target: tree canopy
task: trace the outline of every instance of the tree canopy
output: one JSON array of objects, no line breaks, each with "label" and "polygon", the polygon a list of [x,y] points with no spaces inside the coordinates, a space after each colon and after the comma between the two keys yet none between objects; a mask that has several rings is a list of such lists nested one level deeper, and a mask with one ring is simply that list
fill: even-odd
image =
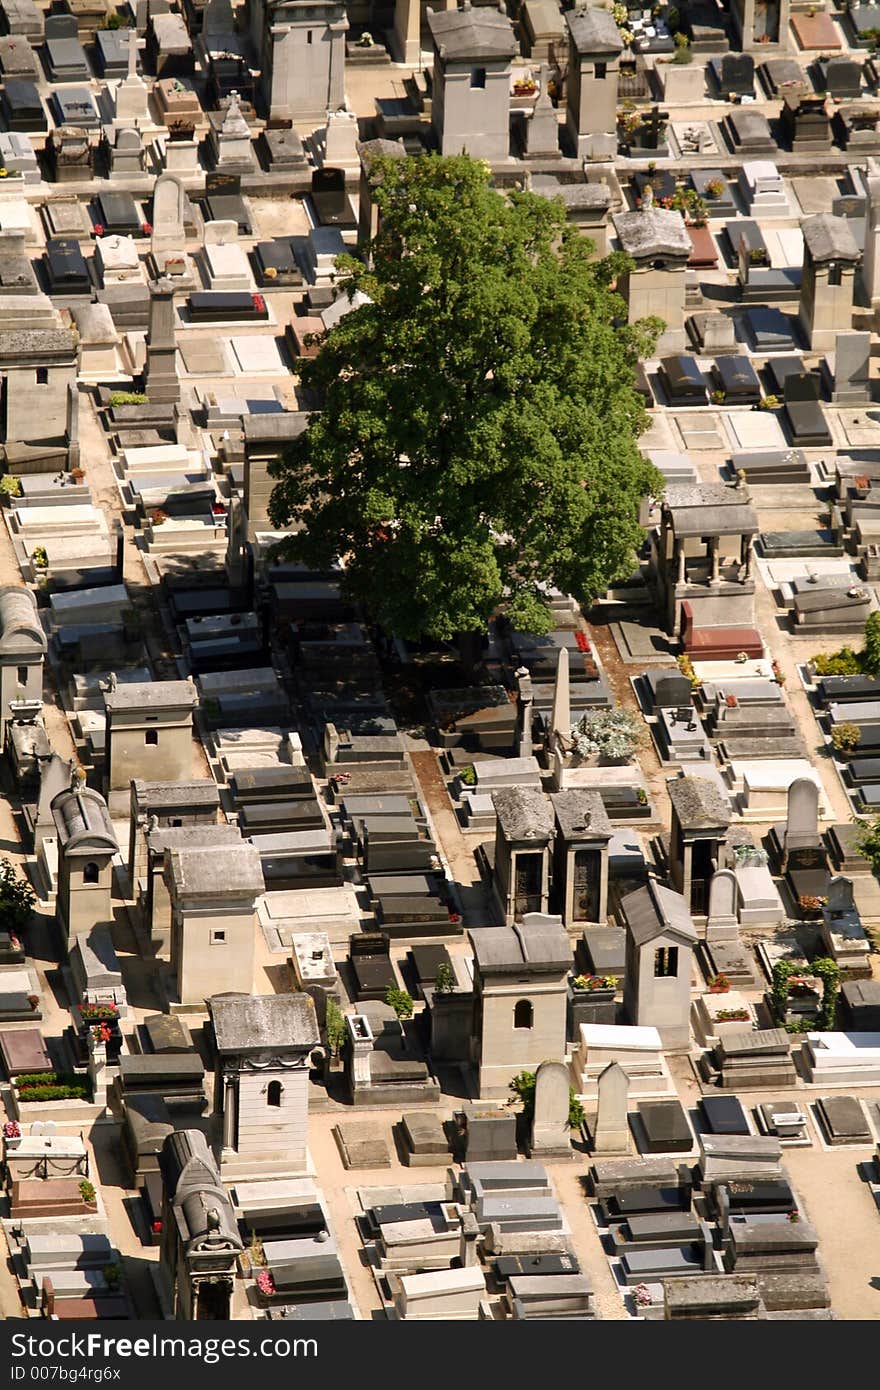
[{"label": "tree canopy", "polygon": [[316,392],[321,406],[272,470],[277,480],[269,507],[274,526],[298,530],[284,545],[288,556],[320,568],[339,555],[345,564],[347,589],[386,630],[411,639],[425,635],[441,640],[481,630],[499,606],[522,628],[541,632],[549,628],[548,584],[588,602],[632,569],[643,533],[638,523],[639,502],[663,484],[636,444],[648,420],[634,386],[634,366],[656,343],[660,320],[627,325],[625,304],[612,287],[630,262],[619,253],[591,262],[592,244],[567,224],[562,202],[519,191],[503,196],[490,186],[487,167],[466,157],[377,158],[370,171],[381,223],[365,264],[350,257],[339,262],[344,292],[368,296],[331,328],[315,359],[301,363],[301,383]]}]

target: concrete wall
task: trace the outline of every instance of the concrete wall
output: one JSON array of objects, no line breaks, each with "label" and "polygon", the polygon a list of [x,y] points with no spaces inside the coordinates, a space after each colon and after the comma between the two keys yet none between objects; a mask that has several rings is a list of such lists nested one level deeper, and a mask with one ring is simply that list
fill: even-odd
[{"label": "concrete wall", "polygon": [[[639,1026],[657,1027],[665,1046],[687,1046],[690,1036],[689,1020],[692,965],[692,951],[677,937],[661,935],[639,950],[628,940],[624,1006],[630,1022]],[[669,947],[678,948],[678,969],[676,975],[659,977],[654,974],[656,951]]]},{"label": "concrete wall", "polygon": [[[251,993],[253,984],[256,919],[252,904],[218,904],[213,908],[192,909],[178,906],[174,912],[171,951],[180,1003],[200,1004],[213,994],[231,991]],[[212,932],[225,932],[225,941],[219,942],[212,939]]]},{"label": "concrete wall", "polygon": [[661,317],[670,329],[681,329],[684,321],[685,289],[685,266],[671,270],[639,269],[628,275],[621,285],[621,293],[627,298],[630,323],[652,315]]},{"label": "concrete wall", "polygon": [[[87,934],[98,924],[112,923],[112,860],[108,855],[95,854],[93,858],[75,856],[69,860],[61,853],[58,876],[57,915],[66,937],[71,938]],[[97,883],[85,882],[85,871],[88,864],[98,865]]]},{"label": "concrete wall", "polygon": [[[10,716],[10,700],[42,700],[42,678],[43,664],[42,659],[31,663],[20,659],[3,665],[0,671],[0,719],[4,728],[5,722]],[[23,667],[25,675],[25,684],[19,684],[19,672]]]},{"label": "concrete wall", "polygon": [[[543,1060],[564,1060],[566,1045],[566,1014],[567,1008],[566,977],[547,977],[546,982],[512,980],[508,983],[483,985],[481,1036],[478,1040],[479,1095],[483,1097],[508,1095],[509,1081],[521,1070],[534,1071]],[[514,1011],[517,1001],[529,999],[533,1006],[533,1025],[531,1029],[514,1028]]]},{"label": "concrete wall", "polygon": [[[243,1071],[239,1074],[236,1149],[239,1157],[258,1159],[269,1156],[273,1153],[284,1156],[292,1172],[306,1166],[308,1101],[308,1068],[304,1066],[298,1070],[268,1069],[261,1071]],[[281,1083],[280,1106],[268,1105],[268,1086],[273,1080]]]},{"label": "concrete wall", "polygon": [[263,72],[272,116],[290,118],[310,129],[324,124],[327,109],[336,110],[344,103],[345,33],[347,26],[344,6],[340,3],[301,5],[298,13],[293,9],[276,11],[276,21],[283,30],[267,38],[268,53],[264,53]]},{"label": "concrete wall", "polygon": [[510,65],[508,61],[483,63],[485,70],[485,87],[471,87],[471,71],[482,64],[468,63],[467,67],[449,64],[444,71],[435,59],[432,116],[432,120],[442,155],[458,155],[464,151],[474,158],[500,162],[510,157]]},{"label": "concrete wall", "polygon": [[[157,722],[148,724],[141,715],[136,723],[119,724],[120,715],[108,717],[107,740],[108,782],[109,790],[127,790],[132,779],[182,781],[192,777],[192,716],[188,715],[185,723],[164,723],[161,713]],[[146,739],[147,731],[154,731],[158,737],[157,744],[147,744]]]},{"label": "concrete wall", "polygon": [[46,382],[39,385],[37,381],[37,366],[30,363],[17,367],[6,367],[5,372],[5,414],[6,418],[5,441],[22,443],[65,439],[67,428],[68,386],[76,381],[76,363],[48,365],[40,370],[46,371]]}]

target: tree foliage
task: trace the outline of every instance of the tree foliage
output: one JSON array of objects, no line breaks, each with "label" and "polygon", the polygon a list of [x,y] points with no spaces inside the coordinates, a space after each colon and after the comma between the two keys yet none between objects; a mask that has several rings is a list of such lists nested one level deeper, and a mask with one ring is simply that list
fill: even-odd
[{"label": "tree foliage", "polygon": [[[536,1081],[536,1072],[523,1071],[513,1077],[508,1088],[513,1094],[513,1098],[508,1104],[512,1105],[519,1101],[522,1106],[522,1113],[526,1121],[530,1126],[534,1116]],[[567,1127],[574,1131],[578,1131],[585,1121],[585,1114],[582,1104],[577,1098],[574,1088],[569,1086],[569,1107]]]},{"label": "tree foliage", "polygon": [[347,1029],[344,1014],[334,999],[330,997],[327,1001],[325,1024],[325,1032],[327,1043],[331,1049],[333,1055],[338,1057],[347,1035]]},{"label": "tree foliage", "polygon": [[375,160],[373,195],[382,219],[367,264],[340,257],[344,292],[369,296],[331,329],[315,359],[301,363],[301,379],[323,405],[277,465],[270,511],[274,525],[299,530],[284,547],[291,557],[320,568],[339,555],[345,562],[347,588],[383,627],[404,637],[445,639],[480,630],[501,604],[518,626],[538,632],[549,628],[545,585],[555,585],[586,602],[630,570],[643,535],[638,523],[639,501],[663,485],[636,445],[647,419],[634,386],[634,366],[655,344],[659,319],[627,326],[625,305],[612,286],[630,263],[620,253],[591,262],[592,245],[567,223],[562,203],[519,191],[504,197],[490,187],[487,168],[465,156]]},{"label": "tree foliage", "polygon": [[27,881],[20,877],[11,861],[3,857],[0,861],[0,926],[3,930],[19,935],[30,923],[36,900],[35,895]]}]

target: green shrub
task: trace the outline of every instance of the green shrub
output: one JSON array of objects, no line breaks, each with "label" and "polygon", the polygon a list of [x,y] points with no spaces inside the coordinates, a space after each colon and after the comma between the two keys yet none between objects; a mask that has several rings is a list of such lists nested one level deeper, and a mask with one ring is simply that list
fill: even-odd
[{"label": "green shrub", "polygon": [[94,1186],[89,1180],[83,1180],[78,1184],[78,1189],[83,1201],[91,1203],[95,1202],[96,1196],[96,1191]]},{"label": "green shrub", "polygon": [[109,401],[111,407],[130,405],[144,404],[148,403],[148,397],[143,393],[124,391],[115,391],[110,394]]},{"label": "green shrub", "polygon": [[80,1079],[74,1074],[59,1074],[49,1071],[34,1073],[20,1073],[15,1078],[15,1083],[18,1088],[46,1085],[76,1085]]},{"label": "green shrub", "polygon": [[410,994],[406,991],[390,986],[386,991],[384,1002],[394,1009],[398,1019],[402,1021],[411,1017],[413,1013],[413,1000]]},{"label": "green shrub", "polygon": [[864,634],[865,646],[861,656],[862,668],[865,673],[874,676],[880,675],[880,611],[875,611],[870,614],[866,622]]},{"label": "green shrub", "polygon": [[476,783],[476,773],[473,765],[468,765],[459,771],[459,779],[464,786],[474,786]]},{"label": "green shrub", "polygon": [[845,646],[836,652],[826,655],[818,655],[812,658],[812,664],[817,676],[845,676],[862,674],[862,664],[860,656],[851,647]]},{"label": "green shrub", "polygon": [[447,994],[454,991],[456,984],[456,979],[451,966],[447,962],[443,962],[438,966],[435,978],[434,985],[435,993],[440,994]]},{"label": "green shrub", "polygon": [[858,725],[847,722],[842,722],[833,728],[831,736],[832,745],[837,752],[851,753],[855,750],[861,740],[861,731]]},{"label": "green shrub", "polygon": [[31,557],[35,569],[40,569],[44,570],[48,568],[48,554],[46,548],[38,545],[33,548]]},{"label": "green shrub", "polygon": [[[509,1084],[509,1088],[513,1093],[514,1099],[508,1103],[513,1104],[518,1100],[522,1103],[522,1112],[526,1120],[530,1124],[534,1114],[534,1108],[536,1081],[536,1073],[523,1071],[515,1076]],[[577,1099],[574,1089],[569,1087],[569,1111],[567,1127],[572,1130],[579,1130],[585,1120],[585,1113],[581,1102]]]},{"label": "green shrub", "polygon": [[332,1051],[333,1055],[338,1056],[341,1048],[346,1039],[347,1031],[344,1014],[334,999],[328,998],[327,1002],[325,1022],[325,1032],[328,1046]]},{"label": "green shrub", "polygon": [[23,1103],[45,1102],[78,1099],[86,1099],[88,1095],[88,1087],[81,1085],[72,1086],[60,1085],[46,1085],[42,1086],[19,1088],[19,1099]]}]

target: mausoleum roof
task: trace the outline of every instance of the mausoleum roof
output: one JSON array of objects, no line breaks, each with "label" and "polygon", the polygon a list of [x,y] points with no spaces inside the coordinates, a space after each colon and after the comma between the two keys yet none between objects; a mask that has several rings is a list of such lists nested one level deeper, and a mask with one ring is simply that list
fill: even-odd
[{"label": "mausoleum roof", "polygon": [[861,253],[854,238],[847,219],[826,213],[820,213],[804,219],[801,225],[805,244],[814,261],[821,262],[836,260],[855,262],[861,258]]},{"label": "mausoleum roof", "polygon": [[0,656],[30,654],[34,652],[45,653],[47,649],[46,635],[38,619],[36,601],[30,590],[21,585],[10,584],[0,587]]},{"label": "mausoleum roof", "polygon": [[215,995],[208,1000],[208,1007],[213,1023],[216,1048],[222,1055],[256,1051],[304,1051],[316,1046],[320,1040],[314,1004],[311,998],[303,992],[277,995],[255,995],[229,994]]},{"label": "mausoleum roof", "polygon": [[681,214],[677,210],[652,206],[613,215],[613,223],[623,250],[637,261],[647,260],[665,256],[682,256],[689,258],[693,251],[693,245]]},{"label": "mausoleum roof", "polygon": [[650,880],[646,885],[623,898],[621,904],[628,929],[636,946],[641,946],[661,936],[675,935],[689,942],[697,942],[698,936],[684,897],[672,889],[660,884],[654,880]]},{"label": "mausoleum roof", "polygon": [[624,46],[618,27],[610,11],[597,8],[570,11],[564,16],[573,42],[579,54],[604,53],[620,54]]},{"label": "mausoleum roof", "polygon": [[472,8],[468,6],[459,10],[436,13],[428,12],[428,23],[435,45],[442,60],[510,59],[519,51],[510,20],[498,10],[482,6]]},{"label": "mausoleum roof", "polygon": [[669,780],[666,784],[671,802],[682,828],[688,830],[712,830],[729,826],[731,819],[731,810],[725,803],[716,785],[708,778],[686,776]]}]

